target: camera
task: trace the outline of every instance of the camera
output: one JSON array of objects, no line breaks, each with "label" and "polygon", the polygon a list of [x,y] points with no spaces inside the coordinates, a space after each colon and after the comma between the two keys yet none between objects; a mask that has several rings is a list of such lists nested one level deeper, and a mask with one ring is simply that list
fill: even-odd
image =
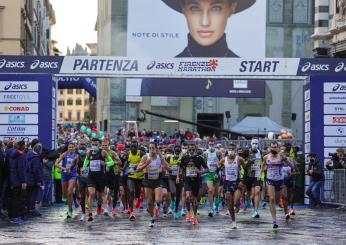
[{"label": "camera", "polygon": [[328,153],[328,156],[334,158],[338,158],[338,157],[337,153]]}]

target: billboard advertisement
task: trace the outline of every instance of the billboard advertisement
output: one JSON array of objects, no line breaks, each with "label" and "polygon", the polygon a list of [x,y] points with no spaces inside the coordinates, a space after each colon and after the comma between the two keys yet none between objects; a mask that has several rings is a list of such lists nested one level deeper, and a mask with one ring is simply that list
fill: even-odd
[{"label": "billboard advertisement", "polygon": [[[168,0],[128,0],[127,57],[154,58],[168,58],[173,57],[190,58],[193,62],[193,57],[228,58],[228,57],[257,58],[265,58],[266,0],[238,0],[231,2],[227,0],[216,1]],[[250,81],[244,90],[251,91],[242,93],[240,88],[240,93],[226,93],[222,91],[235,91],[232,80],[227,83],[214,80],[199,78],[201,79],[177,81],[180,79],[171,80],[167,79],[129,79],[127,83],[127,98],[134,98],[138,96],[157,95],[157,91],[166,96],[187,96],[181,92],[185,90],[195,89],[195,93],[188,96],[209,96],[238,97],[241,93],[243,97],[264,97],[265,81],[258,81],[257,85]],[[170,62],[160,62],[154,59],[147,65],[146,70],[171,71],[176,69],[175,64]],[[215,69],[218,65],[217,59],[212,59],[204,64],[195,64],[193,68],[208,70]],[[212,92],[206,89],[211,82],[214,86]],[[256,45],[252,42],[256,36]],[[260,94],[251,94],[261,90]]]}]

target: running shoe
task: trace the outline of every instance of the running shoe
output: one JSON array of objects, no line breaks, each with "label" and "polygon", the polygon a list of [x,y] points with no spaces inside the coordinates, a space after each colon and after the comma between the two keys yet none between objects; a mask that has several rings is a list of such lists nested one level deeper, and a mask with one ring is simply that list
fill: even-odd
[{"label": "running shoe", "polygon": [[79,208],[79,204],[75,198],[74,200],[74,205],[76,209]]},{"label": "running shoe", "polygon": [[273,229],[277,229],[278,227],[279,226],[275,223],[274,225],[273,223]]},{"label": "running shoe", "polygon": [[289,214],[294,216],[295,215],[295,211],[294,208],[290,208],[290,210]]},{"label": "running shoe", "polygon": [[205,205],[206,203],[206,198],[204,195],[202,198],[201,196],[200,203],[201,205]]},{"label": "running shoe", "polygon": [[290,214],[289,213],[285,215],[286,220],[289,220],[290,218]]},{"label": "running shoe", "polygon": [[133,212],[131,212],[129,219],[131,221],[135,221],[136,219],[135,213]]},{"label": "running shoe", "polygon": [[66,215],[67,215],[67,219],[72,219],[72,215],[73,216],[71,211],[68,211]]},{"label": "running shoe", "polygon": [[104,211],[102,207],[97,207],[97,215],[101,215]]},{"label": "running shoe", "polygon": [[115,216],[116,214],[116,209],[114,207],[112,210],[112,216]]},{"label": "running shoe", "polygon": [[263,202],[262,205],[262,209],[265,209],[267,205],[267,202]]},{"label": "running shoe", "polygon": [[226,215],[230,215],[229,209],[228,211],[227,209]]},{"label": "running shoe", "polygon": [[156,217],[159,218],[160,216],[160,210],[157,208],[155,208],[154,211]]},{"label": "running shoe", "polygon": [[167,216],[168,216],[166,212],[163,213],[163,218],[167,218]]},{"label": "running shoe", "polygon": [[186,222],[190,222],[192,217],[190,210],[188,213],[187,211],[186,218]]},{"label": "running shoe", "polygon": [[106,216],[109,216],[109,210],[107,206],[104,210],[103,214]]},{"label": "running shoe", "polygon": [[186,209],[182,209],[181,212],[181,216],[184,217],[186,216]]},{"label": "running shoe", "polygon": [[24,223],[24,221],[20,218],[14,218],[10,220],[10,223],[16,225],[20,225]]},{"label": "running shoe", "polygon": [[92,213],[90,213],[88,217],[88,220],[86,221],[91,222],[94,220],[93,217]]},{"label": "running shoe", "polygon": [[174,212],[174,218],[175,220],[179,220],[179,213],[178,212]]},{"label": "running shoe", "polygon": [[214,215],[214,210],[212,208],[208,214],[209,217],[213,217]]},{"label": "running shoe", "polygon": [[153,228],[155,224],[155,220],[153,218],[149,223],[149,227]]},{"label": "running shoe", "polygon": [[169,207],[168,214],[169,215],[173,214],[173,210],[170,208]]},{"label": "running shoe", "polygon": [[140,208],[140,203],[138,198],[137,197],[134,201],[135,208],[138,209]]},{"label": "running shoe", "polygon": [[200,215],[200,212],[198,208],[197,211],[197,215]]},{"label": "running shoe", "polygon": [[235,221],[232,221],[232,229],[237,229],[237,225]]},{"label": "running shoe", "polygon": [[174,208],[174,202],[171,200],[170,202],[169,209],[172,211]]},{"label": "running shoe", "polygon": [[248,198],[246,198],[245,201],[245,205],[249,208],[253,207],[252,206],[251,200]]},{"label": "running shoe", "polygon": [[198,225],[198,216],[194,216],[193,219],[193,223],[191,224],[195,225]]},{"label": "running shoe", "polygon": [[252,215],[252,218],[259,218],[260,216],[258,211],[256,210],[255,210]]},{"label": "running shoe", "polygon": [[86,221],[85,220],[85,214],[82,213],[80,216],[80,217],[79,221],[82,222]]}]

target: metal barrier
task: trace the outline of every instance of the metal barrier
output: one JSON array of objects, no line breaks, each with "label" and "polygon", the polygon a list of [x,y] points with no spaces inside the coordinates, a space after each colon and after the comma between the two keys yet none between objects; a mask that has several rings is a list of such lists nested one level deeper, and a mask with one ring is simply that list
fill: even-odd
[{"label": "metal barrier", "polygon": [[321,189],[321,202],[326,204],[341,205],[346,205],[346,169],[335,169],[337,170],[326,171],[324,172],[325,176],[325,180],[323,185]]}]

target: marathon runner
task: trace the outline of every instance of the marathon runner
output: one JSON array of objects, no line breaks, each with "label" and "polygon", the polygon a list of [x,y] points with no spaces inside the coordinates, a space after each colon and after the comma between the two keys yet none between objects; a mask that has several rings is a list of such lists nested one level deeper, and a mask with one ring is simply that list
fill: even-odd
[{"label": "marathon runner", "polygon": [[[262,166],[261,173],[266,170],[267,174],[267,179],[266,181],[270,204],[270,211],[272,216],[273,222],[273,228],[276,229],[278,228],[276,217],[276,206],[275,208],[276,203],[279,199],[281,194],[283,184],[283,180],[282,173],[283,163],[287,163],[293,170],[295,166],[288,161],[286,156],[279,154],[278,149],[278,143],[273,141],[270,145],[270,153],[264,157]],[[290,216],[287,211],[287,204],[285,210],[286,220],[290,219]]]},{"label": "marathon runner", "polygon": [[62,177],[61,182],[64,198],[67,198],[68,208],[67,215],[67,219],[71,219],[73,214],[73,210],[72,206],[73,200],[73,194],[76,186],[77,176],[77,170],[76,165],[74,160],[79,156],[75,152],[75,144],[71,142],[68,145],[68,150],[62,154],[61,155],[56,161],[56,162],[55,166],[61,170],[62,170]]},{"label": "marathon runner", "polygon": [[78,178],[78,190],[80,198],[80,205],[82,210],[82,214],[80,216],[80,221],[84,223],[86,216],[86,201],[87,195],[88,173],[89,175],[88,169],[84,169],[83,166],[86,156],[87,151],[86,144],[83,139],[81,140],[78,145],[78,157],[75,159],[77,168]]},{"label": "marathon runner", "polygon": [[136,171],[144,171],[145,177],[143,181],[143,185],[145,189],[145,195],[147,200],[148,210],[151,217],[151,220],[149,224],[150,227],[154,227],[155,222],[154,213],[154,208],[156,203],[156,210],[159,210],[159,205],[162,201],[162,195],[161,180],[163,172],[163,169],[170,171],[168,164],[165,159],[162,155],[158,150],[157,145],[154,141],[149,144],[149,153],[143,156],[140,162],[136,168]]},{"label": "marathon runner", "polygon": [[[198,220],[197,213],[199,193],[200,189],[200,177],[203,172],[208,172],[208,167],[202,155],[197,154],[196,144],[189,144],[189,154],[183,156],[181,165],[183,169],[183,181],[177,176],[177,182],[184,181],[184,189],[186,196],[186,204],[187,210],[186,221],[189,222],[191,221],[192,217],[190,209],[190,204],[192,201],[193,209],[193,225],[198,225]],[[202,172],[201,169],[203,166],[204,170]]]}]

